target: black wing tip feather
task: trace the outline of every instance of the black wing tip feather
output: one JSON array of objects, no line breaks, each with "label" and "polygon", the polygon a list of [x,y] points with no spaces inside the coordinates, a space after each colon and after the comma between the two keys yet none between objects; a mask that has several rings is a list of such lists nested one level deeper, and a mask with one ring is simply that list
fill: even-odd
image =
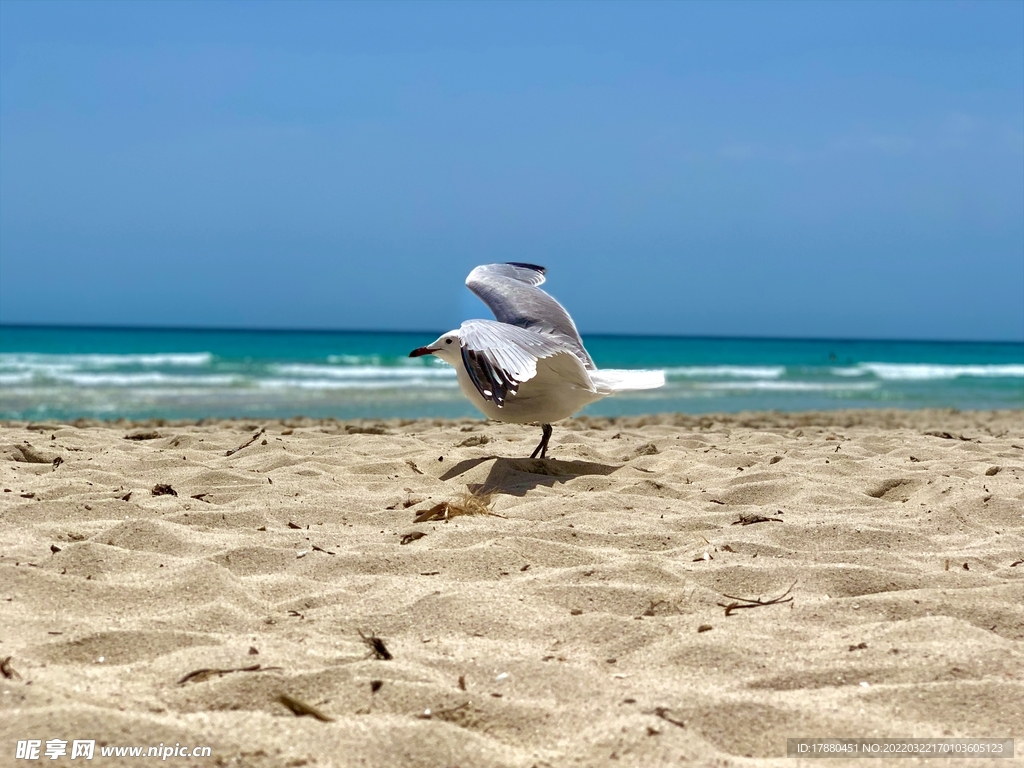
[{"label": "black wing tip feather", "polygon": [[543,275],[547,274],[545,267],[533,264],[520,262],[508,262],[505,264],[512,266],[536,271]]},{"label": "black wing tip feather", "polygon": [[461,353],[464,364],[473,384],[484,399],[493,402],[499,409],[503,407],[508,394],[517,395],[519,382],[500,367],[496,367],[483,354],[462,345]]}]

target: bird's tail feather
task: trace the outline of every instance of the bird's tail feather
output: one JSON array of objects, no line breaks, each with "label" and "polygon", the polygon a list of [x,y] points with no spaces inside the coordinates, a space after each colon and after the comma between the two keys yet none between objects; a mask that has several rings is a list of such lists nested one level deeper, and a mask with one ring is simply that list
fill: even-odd
[{"label": "bird's tail feather", "polygon": [[665,385],[665,375],[663,371],[649,370],[634,370],[601,369],[587,371],[598,392],[604,395],[608,395],[623,391],[657,388]]}]

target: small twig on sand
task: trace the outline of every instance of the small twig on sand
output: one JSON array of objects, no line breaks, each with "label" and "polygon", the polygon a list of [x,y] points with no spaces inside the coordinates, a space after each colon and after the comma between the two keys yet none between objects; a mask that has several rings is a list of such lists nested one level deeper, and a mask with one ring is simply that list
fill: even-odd
[{"label": "small twig on sand", "polygon": [[685,728],[685,723],[681,720],[674,718],[668,714],[672,711],[668,708],[659,706],[647,713],[654,715],[680,728]]},{"label": "small twig on sand", "polygon": [[233,449],[226,452],[225,456],[231,456],[252,444],[266,432],[266,427],[262,428],[247,441],[241,445]]},{"label": "small twig on sand", "polygon": [[742,514],[737,520],[731,523],[731,525],[740,525],[744,526],[764,522],[783,522],[781,518],[768,517],[758,514]]},{"label": "small twig on sand", "polygon": [[209,668],[205,668],[196,670],[187,674],[177,681],[178,686],[189,682],[195,683],[204,681],[213,677],[221,677],[228,674],[239,672],[244,672],[267,671],[273,669],[282,669],[279,667],[262,667],[258,664],[248,666],[239,668],[225,668],[221,669]]},{"label": "small twig on sand", "polygon": [[791,602],[794,598],[789,594],[797,582],[793,582],[787,590],[777,597],[767,600],[739,597],[724,594],[722,596],[734,601],[728,604],[718,603],[719,606],[725,608],[725,616],[730,616],[734,610],[744,609],[774,605],[784,603]]},{"label": "small twig on sand", "polygon": [[332,722],[334,719],[326,715],[314,707],[290,696],[283,693],[278,696],[278,701],[284,705],[289,709],[297,716],[311,716],[323,722]]}]

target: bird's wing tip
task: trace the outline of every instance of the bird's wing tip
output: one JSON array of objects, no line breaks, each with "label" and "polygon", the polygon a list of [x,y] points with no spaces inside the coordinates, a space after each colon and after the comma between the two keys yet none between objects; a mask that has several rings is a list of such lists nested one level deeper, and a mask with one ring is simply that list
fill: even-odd
[{"label": "bird's wing tip", "polygon": [[519,262],[507,262],[508,265],[520,268],[532,270],[538,272],[543,275],[546,275],[546,269],[545,267],[529,263]]},{"label": "bird's wing tip", "polygon": [[496,279],[509,279],[535,287],[545,282],[546,267],[523,262],[504,262],[479,265],[473,269],[467,277],[466,284],[474,290],[474,283],[481,283],[485,284]]}]

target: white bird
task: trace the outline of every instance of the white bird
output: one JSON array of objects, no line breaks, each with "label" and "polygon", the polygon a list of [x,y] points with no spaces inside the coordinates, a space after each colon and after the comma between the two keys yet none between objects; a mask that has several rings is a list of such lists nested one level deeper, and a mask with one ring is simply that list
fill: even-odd
[{"label": "white bird", "polygon": [[588,404],[621,391],[656,388],[665,384],[664,371],[597,369],[586,349],[568,312],[553,298],[538,287],[545,281],[545,269],[529,263],[486,264],[471,270],[465,285],[489,306],[497,320],[471,320],[438,338],[434,343],[412,350],[410,358],[432,354],[456,368],[460,388],[474,406],[490,419],[512,423],[541,423],[542,439],[529,458],[545,458],[553,422],[570,417]]}]

